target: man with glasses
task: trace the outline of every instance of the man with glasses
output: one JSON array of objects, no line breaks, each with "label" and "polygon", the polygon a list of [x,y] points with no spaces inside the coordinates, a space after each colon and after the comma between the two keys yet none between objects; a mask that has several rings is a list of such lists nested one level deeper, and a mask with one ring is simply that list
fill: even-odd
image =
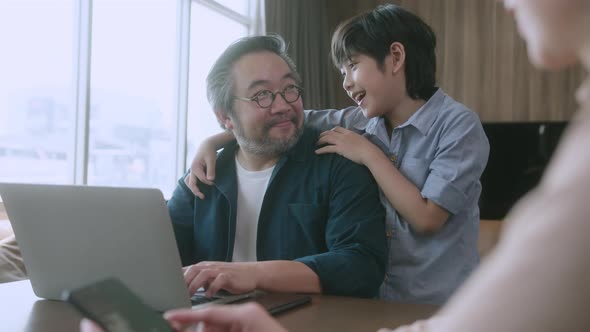
[{"label": "man with glasses", "polygon": [[260,36],[241,39],[229,46],[216,62],[207,77],[208,98],[222,127],[234,133],[236,141],[226,145],[217,157],[218,182],[202,185],[203,200],[196,198],[182,177],[168,205],[184,269],[185,278],[191,294],[201,287],[206,288],[206,295],[211,296],[222,289],[232,293],[241,293],[256,289],[278,292],[320,293],[364,297],[375,296],[383,279],[387,262],[387,251],[383,208],[380,203],[377,185],[366,168],[337,155],[316,155],[314,151],[319,133],[305,128],[299,76],[292,60],[287,56],[285,42],[278,36]]}]

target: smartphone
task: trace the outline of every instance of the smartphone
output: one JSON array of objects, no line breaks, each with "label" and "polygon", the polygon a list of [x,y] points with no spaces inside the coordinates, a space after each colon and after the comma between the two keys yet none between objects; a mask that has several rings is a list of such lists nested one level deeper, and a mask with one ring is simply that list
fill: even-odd
[{"label": "smartphone", "polygon": [[172,332],[174,331],[167,321],[163,318],[162,314],[154,310],[143,303],[141,299],[118,279],[112,278],[108,278],[77,289],[64,291],[62,298],[73,306],[84,316],[94,321],[107,332]]},{"label": "smartphone", "polygon": [[311,303],[311,297],[308,295],[293,293],[274,293],[258,292],[253,297],[239,300],[231,304],[239,304],[253,301],[256,302],[266,309],[271,315],[277,315],[288,310]]},{"label": "smartphone", "polygon": [[277,315],[286,311],[306,304],[311,303],[311,297],[307,295],[296,294],[286,293],[270,293],[255,299],[255,301],[262,305],[271,315]]}]

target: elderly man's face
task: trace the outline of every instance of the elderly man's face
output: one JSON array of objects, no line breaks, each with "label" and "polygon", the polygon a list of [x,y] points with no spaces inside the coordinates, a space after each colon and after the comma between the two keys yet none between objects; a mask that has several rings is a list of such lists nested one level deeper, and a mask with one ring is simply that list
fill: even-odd
[{"label": "elderly man's face", "polygon": [[[295,145],[301,135],[303,127],[303,109],[301,97],[289,104],[279,93],[269,108],[260,107],[255,101],[234,100],[234,114],[223,120],[227,128],[232,130],[241,148],[248,152],[268,156],[277,156],[285,152]],[[265,90],[275,93],[284,91],[286,89],[293,91],[292,87],[297,85],[289,66],[281,57],[271,52],[259,52],[244,55],[233,65],[232,74],[234,81],[234,96],[249,98],[259,95]]]}]

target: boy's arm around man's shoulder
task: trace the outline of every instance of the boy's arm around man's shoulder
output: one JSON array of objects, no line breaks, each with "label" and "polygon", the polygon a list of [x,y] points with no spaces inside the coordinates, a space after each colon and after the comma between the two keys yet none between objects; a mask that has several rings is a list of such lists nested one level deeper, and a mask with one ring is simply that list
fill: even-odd
[{"label": "boy's arm around man's shoulder", "polygon": [[323,292],[327,294],[363,297],[371,297],[376,296],[385,274],[388,258],[388,253],[385,232],[385,211],[379,200],[379,193],[377,185],[367,169],[340,156],[332,155],[332,162],[329,169],[330,185],[330,197],[326,223],[325,238],[329,252],[304,257],[297,259],[307,265],[318,274]]},{"label": "boy's arm around man's shoulder", "polygon": [[305,120],[306,126],[313,128],[320,131],[326,131],[338,126],[352,130],[358,133],[364,131],[369,120],[363,114],[360,108],[355,106],[351,106],[343,109],[305,110]]}]

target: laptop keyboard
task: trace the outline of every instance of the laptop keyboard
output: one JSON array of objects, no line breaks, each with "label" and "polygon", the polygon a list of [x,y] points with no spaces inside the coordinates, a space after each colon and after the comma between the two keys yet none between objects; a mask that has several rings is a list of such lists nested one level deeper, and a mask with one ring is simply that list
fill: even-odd
[{"label": "laptop keyboard", "polygon": [[194,295],[191,299],[192,306],[193,305],[197,305],[211,302],[217,299],[218,298],[209,298],[203,295]]},{"label": "laptop keyboard", "polygon": [[211,302],[217,300],[229,297],[229,296],[233,297],[236,296],[224,290],[221,290],[211,297],[206,297],[205,295],[205,291],[203,290],[198,290],[191,298],[192,305],[197,305]]},{"label": "laptop keyboard", "polygon": [[241,294],[232,294],[224,290],[221,290],[211,297],[205,297],[205,290],[198,290],[191,298],[192,306],[209,303],[214,301],[218,304],[222,304],[231,303],[242,300],[253,298],[260,294],[258,291],[253,291]]}]

